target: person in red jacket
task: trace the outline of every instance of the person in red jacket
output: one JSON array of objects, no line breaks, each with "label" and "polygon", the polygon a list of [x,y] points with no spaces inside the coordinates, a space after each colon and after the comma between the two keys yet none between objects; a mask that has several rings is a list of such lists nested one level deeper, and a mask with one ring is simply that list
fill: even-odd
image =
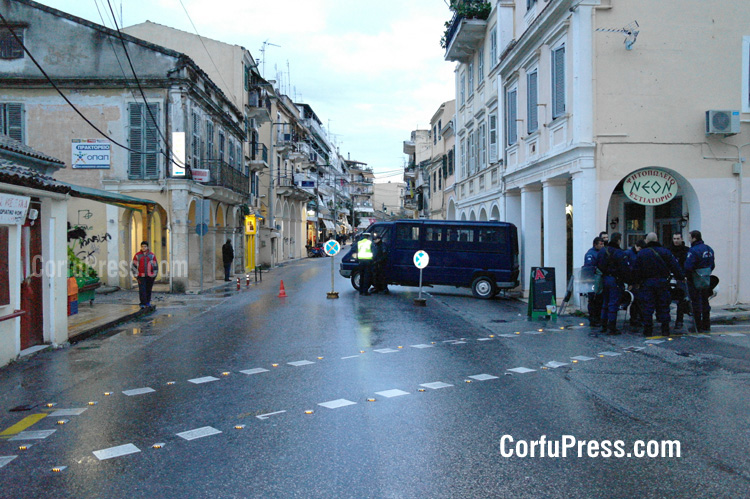
[{"label": "person in red jacket", "polygon": [[154,254],[149,251],[149,243],[144,240],[141,244],[141,250],[134,255],[131,267],[133,273],[137,279],[139,287],[140,307],[145,308],[151,306],[150,302],[153,284],[157,275],[158,269],[158,263]]}]

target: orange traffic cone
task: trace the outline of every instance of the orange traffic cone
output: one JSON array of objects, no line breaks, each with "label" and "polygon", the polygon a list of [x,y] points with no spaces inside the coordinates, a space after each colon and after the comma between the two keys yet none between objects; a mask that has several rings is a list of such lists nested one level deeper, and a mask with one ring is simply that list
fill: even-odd
[{"label": "orange traffic cone", "polygon": [[284,298],[287,297],[284,286],[283,280],[281,280],[280,283],[280,288],[278,297],[280,298]]}]

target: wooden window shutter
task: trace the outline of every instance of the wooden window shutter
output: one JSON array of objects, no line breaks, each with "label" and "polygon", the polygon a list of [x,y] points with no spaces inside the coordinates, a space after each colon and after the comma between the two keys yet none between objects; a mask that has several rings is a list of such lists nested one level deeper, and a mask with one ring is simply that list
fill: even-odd
[{"label": "wooden window shutter", "polygon": [[517,92],[515,89],[507,93],[507,145],[514,145],[517,141]]},{"label": "wooden window shutter", "polygon": [[497,115],[492,113],[489,117],[489,157],[490,163],[496,162],[498,154],[497,147]]},{"label": "wooden window shutter", "polygon": [[148,105],[149,110],[144,117],[147,124],[145,128],[144,159],[144,164],[145,178],[152,179],[159,178],[159,137],[158,133],[159,103],[152,103]]},{"label": "wooden window shutter", "polygon": [[537,103],[538,105],[537,78],[537,73],[536,71],[529,74],[527,78],[527,88],[528,92],[527,107],[528,120],[527,127],[527,132],[530,134],[534,132],[538,129],[538,110]]},{"label": "wooden window shutter", "polygon": [[144,136],[143,126],[142,105],[137,103],[130,103],[128,108],[129,120],[129,146],[131,150],[129,153],[128,176],[131,179],[138,179],[143,178],[143,134]]},{"label": "wooden window shutter", "polygon": [[565,50],[564,46],[553,51],[553,86],[552,90],[553,118],[557,118],[565,113]]}]

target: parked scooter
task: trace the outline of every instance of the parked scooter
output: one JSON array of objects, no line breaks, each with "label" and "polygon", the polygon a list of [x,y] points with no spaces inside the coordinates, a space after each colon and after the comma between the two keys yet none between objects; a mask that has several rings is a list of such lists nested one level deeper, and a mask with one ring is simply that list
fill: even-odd
[{"label": "parked scooter", "polygon": [[324,251],[323,248],[322,243],[318,243],[317,245],[313,246],[309,245],[305,247],[307,248],[307,253],[308,257],[322,257],[327,256]]}]

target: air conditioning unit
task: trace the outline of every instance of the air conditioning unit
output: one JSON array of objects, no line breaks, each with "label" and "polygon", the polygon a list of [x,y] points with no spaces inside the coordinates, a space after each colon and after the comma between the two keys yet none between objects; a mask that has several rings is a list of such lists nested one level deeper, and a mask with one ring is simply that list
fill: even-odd
[{"label": "air conditioning unit", "polygon": [[309,154],[309,158],[310,162],[315,163],[317,162],[318,157],[317,152],[312,152]]},{"label": "air conditioning unit", "polygon": [[728,135],[740,133],[740,111],[736,110],[708,110],[706,113],[706,134],[721,134]]}]

